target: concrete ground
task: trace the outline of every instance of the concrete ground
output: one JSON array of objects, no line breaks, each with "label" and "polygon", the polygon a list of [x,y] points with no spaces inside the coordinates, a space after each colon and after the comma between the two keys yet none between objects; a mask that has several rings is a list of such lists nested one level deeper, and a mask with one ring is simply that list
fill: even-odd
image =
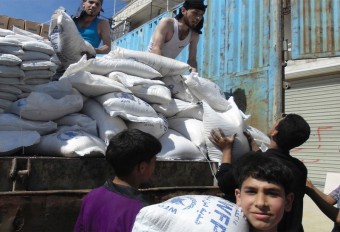
[{"label": "concrete ground", "polygon": [[309,196],[305,195],[304,200],[303,224],[304,230],[306,232],[329,232],[332,230],[333,226],[334,225],[332,221],[326,217],[311,199]]}]

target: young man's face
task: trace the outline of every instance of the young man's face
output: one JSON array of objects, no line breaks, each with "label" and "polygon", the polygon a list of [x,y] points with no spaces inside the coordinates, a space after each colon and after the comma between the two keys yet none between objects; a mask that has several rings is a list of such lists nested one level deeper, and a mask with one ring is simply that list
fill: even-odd
[{"label": "young man's face", "polygon": [[189,28],[194,29],[197,25],[202,19],[204,15],[204,11],[196,9],[192,9],[186,10],[183,6],[182,11],[184,19],[184,22]]},{"label": "young man's face", "polygon": [[83,7],[87,14],[91,16],[97,16],[100,11],[102,7],[101,2],[100,0],[87,0],[83,3]]},{"label": "young man's face", "polygon": [[235,193],[237,201],[237,205],[241,207],[250,224],[253,229],[252,231],[262,231],[271,232],[277,230],[277,226],[283,216],[285,211],[290,211],[291,206],[293,199],[293,194],[289,193],[286,197],[283,187],[276,184],[269,183],[264,181],[260,181],[249,176],[242,184],[241,190],[236,189]]}]

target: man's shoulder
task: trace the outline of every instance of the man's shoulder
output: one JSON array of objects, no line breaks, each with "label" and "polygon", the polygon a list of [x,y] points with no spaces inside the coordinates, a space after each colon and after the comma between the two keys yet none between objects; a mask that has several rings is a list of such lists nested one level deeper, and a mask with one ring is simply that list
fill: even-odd
[{"label": "man's shoulder", "polygon": [[167,17],[166,18],[162,18],[159,23],[159,25],[165,26],[168,27],[173,26],[174,22],[175,19]]}]

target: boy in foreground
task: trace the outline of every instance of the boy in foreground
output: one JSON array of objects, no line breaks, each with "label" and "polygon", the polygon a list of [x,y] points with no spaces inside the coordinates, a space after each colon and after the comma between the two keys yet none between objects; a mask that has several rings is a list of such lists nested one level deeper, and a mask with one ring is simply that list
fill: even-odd
[{"label": "boy in foreground", "polygon": [[260,231],[265,232],[277,232],[279,223],[283,217],[285,212],[290,212],[294,198],[294,194],[292,192],[292,184],[294,180],[292,172],[288,167],[277,160],[265,154],[258,153],[240,158],[235,164],[234,174],[238,187],[235,191],[237,205],[241,207],[244,214],[248,220],[250,228],[249,232],[256,232]]},{"label": "boy in foreground", "polygon": [[149,134],[136,129],[131,129],[120,132],[111,139],[106,151],[106,159],[113,168],[116,175],[113,180],[109,180],[101,187],[95,189],[86,195],[83,201],[79,215],[75,226],[74,231],[98,231],[103,232],[107,231],[126,232],[131,231],[137,214],[141,208],[146,205],[142,198],[141,194],[138,190],[138,187],[149,180],[155,168],[156,156],[161,150],[161,144],[156,138]]}]

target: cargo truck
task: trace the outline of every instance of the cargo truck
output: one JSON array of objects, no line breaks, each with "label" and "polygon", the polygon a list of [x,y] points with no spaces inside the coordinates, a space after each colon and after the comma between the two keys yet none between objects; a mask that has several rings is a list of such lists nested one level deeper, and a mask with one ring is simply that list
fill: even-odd
[{"label": "cargo truck", "polygon": [[[304,7],[310,7],[309,1],[297,0],[262,0],[254,1],[224,0],[208,0],[203,34],[200,39],[198,50],[198,63],[200,76],[211,80],[218,84],[228,97],[233,94],[241,110],[252,115],[249,124],[263,131],[267,130],[279,114],[284,111],[284,87],[290,87],[284,80],[284,69],[288,47],[284,35],[284,17],[287,10],[291,11],[293,29],[292,38],[295,59],[328,56],[339,56],[339,51],[328,52],[321,49],[317,52],[307,53],[304,37],[306,32],[303,28],[303,19],[308,16],[302,14]],[[24,152],[18,156],[0,157],[0,231],[72,231],[79,209],[82,197],[92,189],[103,184],[106,179],[112,177],[113,173],[104,158],[69,158],[32,156]],[[214,162],[170,161],[157,161],[154,177],[148,186],[141,189],[152,203],[160,202],[173,196],[190,193],[195,194],[204,194],[221,195],[216,184],[213,174],[218,169],[218,163]],[[113,41],[113,45],[135,50],[146,50],[149,40],[156,25],[162,17],[172,16],[178,12],[180,5]],[[188,53],[184,51],[177,59],[185,61]],[[330,17],[324,10],[315,14],[326,18]],[[339,5],[332,0],[328,0],[326,4],[331,4],[339,10]],[[321,5],[323,1],[316,1],[311,2]],[[339,37],[333,40],[339,41]],[[333,35],[339,36],[338,32]]]}]

